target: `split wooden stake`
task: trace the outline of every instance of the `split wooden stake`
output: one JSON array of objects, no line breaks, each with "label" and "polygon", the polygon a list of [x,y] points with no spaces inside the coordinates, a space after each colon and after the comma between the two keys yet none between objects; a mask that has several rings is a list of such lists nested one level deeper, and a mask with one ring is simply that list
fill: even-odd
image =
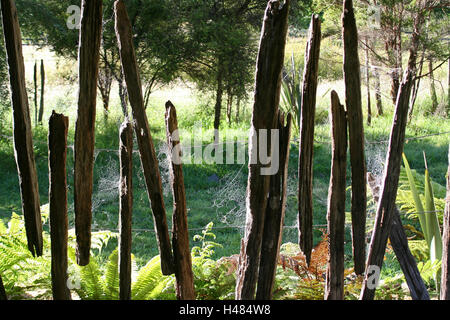
[{"label": "split wooden stake", "polygon": [[287,194],[287,182],[290,147],[291,124],[292,120],[291,114],[287,115],[286,126],[284,123],[284,115],[279,113],[278,125],[279,133],[279,169],[277,174],[270,177],[270,186],[263,235],[261,253],[261,257],[256,295],[256,300],[270,300],[272,296],[278,259],[282,236],[286,206]]},{"label": "split wooden stake", "polygon": [[67,285],[68,275],[67,271],[68,265],[67,245],[68,241],[68,226],[67,203],[67,177],[66,170],[67,148],[67,138],[69,122],[67,117],[62,114],[58,114],[53,111],[49,121],[49,133],[48,137],[49,159],[49,202],[51,249],[51,264],[52,286],[53,300],[71,300],[71,295]]},{"label": "split wooden stake", "polygon": [[244,240],[242,238],[236,289],[236,299],[254,299],[255,291],[257,282],[265,215],[267,203],[267,194],[269,190],[270,177],[266,171],[270,170],[264,166],[257,152],[261,147],[266,149],[270,156],[271,145],[269,141],[265,146],[261,141],[262,130],[276,129],[277,117],[281,85],[281,76],[284,59],[285,45],[288,27],[288,16],[290,1],[286,0],[283,5],[277,0],[270,0],[265,12],[257,61],[254,101],[252,117],[252,135],[249,150],[250,158],[247,194],[247,214]]},{"label": "split wooden stake", "polygon": [[440,300],[450,300],[450,144],[448,157],[449,165],[447,173],[447,185],[446,200],[444,217],[443,230],[443,250],[441,268],[441,283]]},{"label": "split wooden stake", "polygon": [[345,224],[346,181],[347,140],[347,124],[346,113],[343,106],[340,103],[337,93],[333,90],[331,93],[331,122],[332,144],[332,159],[330,183],[328,194],[328,209],[327,214],[329,242],[329,254],[327,267],[325,293],[324,296],[325,300],[344,300],[344,246]]},{"label": "split wooden stake", "polygon": [[351,207],[354,268],[356,274],[360,275],[364,273],[366,254],[365,256],[366,208],[366,168],[364,146],[364,135],[361,92],[360,60],[358,54],[358,34],[352,0],[344,0],[342,19],[342,35],[344,43],[344,60],[343,64],[345,88],[345,98],[347,111],[349,134],[349,142],[352,185],[352,203]]},{"label": "split wooden stake", "polygon": [[299,242],[300,248],[305,255],[307,264],[309,265],[313,246],[313,164],[314,128],[314,124],[316,104],[316,96],[318,80],[318,69],[320,52],[321,32],[321,23],[318,15],[313,15],[311,19],[310,28],[310,36],[307,44],[305,60],[305,68],[303,78],[302,97],[300,115],[300,134],[299,151],[298,174],[299,178],[298,187],[298,220]]},{"label": "split wooden stake", "polygon": [[172,225],[173,231],[172,240],[176,281],[176,291],[177,299],[182,300],[195,300],[191,255],[189,244],[189,237],[187,217],[187,210],[185,188],[181,160],[181,147],[177,120],[176,109],[169,100],[165,105],[166,109],[165,117],[167,142],[169,150],[168,154],[169,168],[173,198],[173,220]]},{"label": "split wooden stake", "polygon": [[133,129],[130,121],[127,119],[121,124],[119,135],[119,147],[120,169],[119,195],[120,199],[119,208],[119,228],[120,232],[119,245],[119,294],[120,300],[131,300],[131,257],[132,235],[132,214],[133,200],[132,177],[132,169],[133,165],[132,161],[133,149]]},{"label": "split wooden stake", "polygon": [[78,110],[75,133],[74,154],[74,195],[75,227],[77,243],[76,256],[77,254],[77,262],[80,266],[84,266],[89,263],[91,240],[92,204],[93,178],[95,133],[96,101],[99,58],[99,52],[101,40],[102,24],[102,0],[82,0],[82,14],[78,55],[79,63],[79,81]]},{"label": "split wooden stake", "polygon": [[114,5],[115,15],[115,27],[118,43],[122,67],[127,87],[132,113],[134,120],[133,122],[138,144],[149,199],[151,203],[161,260],[161,270],[164,275],[168,275],[174,273],[174,269],[172,251],[168,229],[163,195],[162,184],[157,158],[144,106],[141,82],[134,49],[131,23],[127,13],[125,3],[121,0],[117,0]]},{"label": "split wooden stake", "polygon": [[[408,244],[408,240],[401,221],[400,213],[395,206],[393,214],[393,218],[391,230],[389,236],[392,247],[403,272],[413,300],[429,300],[430,298],[427,289],[418,269],[416,261],[409,248]],[[378,205],[380,193],[380,186],[375,176],[368,172],[367,177],[367,181],[372,193],[373,198],[375,203]]]},{"label": "split wooden stake", "polygon": [[8,62],[11,93],[11,97],[13,112],[13,129],[15,156],[17,166],[22,202],[22,207],[25,223],[28,247],[33,256],[41,256],[43,247],[42,228],[38,183],[33,147],[30,114],[26,87],[25,82],[25,71],[22,50],[22,43],[17,11],[14,0],[1,0],[1,8],[4,36]]},{"label": "split wooden stake", "polygon": [[414,30],[412,36],[408,66],[399,90],[396,105],[390,137],[385,170],[383,178],[383,186],[377,210],[376,219],[372,236],[367,260],[365,276],[360,297],[363,300],[370,300],[374,299],[376,289],[371,278],[374,275],[368,273],[369,268],[377,268],[381,270],[385,253],[387,242],[391,229],[395,206],[403,150],[405,138],[405,132],[408,115],[408,109],[412,86],[415,74],[415,67],[419,43],[420,27],[422,26],[424,17],[418,14],[414,22]]}]

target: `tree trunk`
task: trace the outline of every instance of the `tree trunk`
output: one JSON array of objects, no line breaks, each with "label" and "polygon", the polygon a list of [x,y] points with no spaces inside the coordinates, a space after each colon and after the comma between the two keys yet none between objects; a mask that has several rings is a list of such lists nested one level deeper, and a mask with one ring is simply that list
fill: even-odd
[{"label": "tree trunk", "polygon": [[431,114],[434,114],[436,111],[438,107],[438,101],[434,81],[433,62],[431,56],[428,61],[429,65],[429,70],[430,88],[430,92],[432,103]]},{"label": "tree trunk", "polygon": [[[383,187],[377,211],[375,224],[371,240],[366,269],[373,268],[381,269],[386,248],[387,240],[390,233],[394,212],[403,150],[405,138],[405,132],[408,115],[408,110],[409,102],[413,80],[415,76],[415,67],[420,33],[419,29],[423,23],[424,16],[416,15],[414,23],[414,29],[411,42],[410,55],[406,72],[399,91],[390,138],[385,170],[383,180],[384,180]],[[361,293],[360,299],[365,300],[371,300],[374,298],[376,286],[372,285],[368,272],[366,272]],[[375,275],[376,284],[380,274]]]},{"label": "tree trunk", "polygon": [[187,212],[186,197],[181,160],[181,147],[177,121],[176,110],[172,103],[169,100],[166,104],[166,112],[165,116],[167,141],[169,150],[168,158],[173,198],[173,221],[172,225],[173,231],[173,236],[172,241],[175,265],[176,287],[177,300],[194,300],[195,296],[193,278],[191,255],[189,245],[189,237],[187,217]]},{"label": "tree trunk", "polygon": [[168,229],[163,195],[162,184],[157,158],[144,106],[142,91],[142,87],[133,44],[131,24],[123,0],[115,1],[114,7],[115,17],[115,28],[123,70],[134,120],[134,127],[137,139],[149,199],[151,203],[161,260],[161,270],[164,275],[168,275],[174,272],[173,258]]},{"label": "tree trunk", "polygon": [[355,273],[359,275],[363,274],[365,261],[365,239],[366,217],[366,168],[364,146],[364,135],[361,93],[360,64],[358,54],[358,36],[352,0],[344,0],[344,12],[342,16],[343,28],[344,50],[344,72],[346,103],[348,119],[349,135],[349,142],[351,169],[352,185],[352,204],[351,208],[352,226],[353,253]]},{"label": "tree trunk", "polygon": [[75,219],[75,227],[77,242],[77,263],[81,266],[86,266],[89,262],[91,238],[92,204],[93,178],[95,133],[96,104],[99,58],[99,52],[101,40],[102,24],[102,0],[96,0],[90,1],[82,0],[82,15],[79,45],[79,80],[78,113],[76,122],[74,156],[74,197]]},{"label": "tree trunk", "polygon": [[443,227],[443,250],[441,268],[441,283],[440,300],[450,300],[450,144],[449,146],[449,153],[448,157],[449,165],[447,175],[447,187],[445,209]]},{"label": "tree trunk", "polygon": [[120,199],[119,206],[119,228],[120,232],[119,245],[119,294],[120,300],[131,300],[131,273],[132,275],[131,262],[132,234],[132,219],[133,197],[132,181],[133,155],[133,130],[131,122],[126,118],[120,127],[119,138],[120,175],[119,192]]},{"label": "tree trunk", "polygon": [[[429,300],[430,298],[426,287],[418,269],[416,261],[409,248],[407,238],[403,227],[398,209],[395,206],[393,214],[393,220],[391,230],[389,235],[390,241],[403,272],[413,300]],[[375,204],[378,204],[380,194],[380,187],[375,176],[370,173],[367,174],[368,185],[370,186]]]},{"label": "tree trunk", "polygon": [[2,279],[1,274],[0,276],[0,301],[6,301],[7,299],[6,291],[5,290]]},{"label": "tree trunk", "polygon": [[227,117],[229,125],[231,125],[232,107],[233,99],[232,90],[230,85],[228,85],[227,90]]},{"label": "tree trunk", "polygon": [[67,285],[68,275],[67,271],[68,265],[68,256],[67,252],[68,236],[67,194],[67,177],[66,170],[67,148],[67,139],[69,119],[62,114],[58,114],[53,111],[49,121],[49,133],[48,137],[49,159],[49,203],[51,247],[51,261],[52,291],[54,300],[71,300],[71,295]]},{"label": "tree trunk", "polygon": [[281,241],[286,207],[287,193],[287,185],[290,144],[291,125],[292,119],[290,114],[287,115],[286,125],[284,125],[284,116],[280,112],[278,121],[279,137],[279,154],[280,170],[274,175],[270,177],[270,183],[268,199],[268,204],[266,208],[266,216],[264,226],[264,231],[262,240],[261,257],[256,295],[256,300],[270,300],[272,296]]},{"label": "tree trunk", "polygon": [[313,244],[313,194],[313,157],[314,135],[314,126],[316,103],[316,98],[318,79],[318,68],[320,52],[321,32],[321,23],[318,15],[313,15],[311,19],[310,28],[310,36],[307,44],[305,60],[305,67],[303,77],[302,99],[301,103],[300,126],[299,158],[298,169],[299,182],[298,186],[298,214],[299,244],[301,249],[305,255],[307,263],[309,266]]},{"label": "tree trunk", "polygon": [[366,79],[367,99],[367,113],[368,111],[367,118],[367,123],[370,127],[372,115],[371,108],[371,102],[370,81],[370,67],[369,56],[368,47],[369,43],[368,38],[367,36],[365,39],[365,45],[366,43],[365,50],[365,59]]},{"label": "tree trunk", "polygon": [[43,244],[38,182],[34,156],[29,107],[25,81],[25,73],[23,56],[21,35],[16,6],[14,0],[1,0],[1,8],[3,24],[3,29],[9,69],[9,74],[11,93],[11,97],[13,112],[13,130],[15,155],[18,172],[22,203],[22,208],[24,216],[28,247],[33,256],[41,256],[42,252]]},{"label": "tree trunk", "polygon": [[347,140],[347,122],[345,109],[340,103],[337,93],[333,90],[331,93],[331,122],[332,144],[332,162],[330,182],[328,197],[328,208],[327,212],[329,243],[329,255],[327,267],[325,292],[324,296],[325,300],[344,300],[344,246],[345,224],[346,181]]},{"label": "tree trunk", "polygon": [[240,108],[241,100],[238,96],[236,106],[236,113],[235,120],[237,124],[240,120]]},{"label": "tree trunk", "polygon": [[40,104],[39,113],[38,122],[42,124],[43,119],[44,107],[45,87],[45,71],[44,62],[41,58],[40,72],[41,78],[41,87]]},{"label": "tree trunk", "polygon": [[426,51],[424,50],[423,50],[420,62],[419,61],[418,76],[413,83],[412,90],[412,95],[408,113],[408,121],[411,121],[417,96],[418,91],[420,86],[421,78],[425,56]]},{"label": "tree trunk", "polygon": [[105,118],[107,118],[109,111],[109,107],[110,95],[113,77],[109,68],[104,67],[99,69],[98,87],[102,98],[104,112]]},{"label": "tree trunk", "polygon": [[215,108],[214,129],[215,130],[214,141],[215,143],[219,143],[219,133],[218,133],[220,125],[221,112],[223,95],[223,68],[222,63],[220,58],[219,61],[217,77],[217,82],[216,99]]},{"label": "tree trunk", "polygon": [[[259,141],[260,129],[270,130],[276,127],[281,85],[281,75],[284,59],[284,55],[288,26],[288,15],[290,0],[286,0],[283,6],[278,0],[270,0],[267,5],[264,18],[257,61],[254,101],[252,117],[252,135],[249,150],[250,157],[247,193],[247,206],[245,234],[241,244],[236,290],[236,299],[254,299],[259,267],[261,248],[270,178],[266,173],[267,168],[264,167],[258,154],[256,145]],[[269,143],[263,147],[271,147]]]}]

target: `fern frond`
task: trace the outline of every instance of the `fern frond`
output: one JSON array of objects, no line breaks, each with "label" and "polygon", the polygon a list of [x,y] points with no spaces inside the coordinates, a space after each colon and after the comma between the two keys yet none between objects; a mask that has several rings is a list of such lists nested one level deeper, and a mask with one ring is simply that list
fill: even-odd
[{"label": "fern frond", "polygon": [[131,291],[132,293],[132,300],[143,300],[156,288],[163,277],[160,266],[160,255],[153,257],[143,268],[141,268],[137,276],[136,281],[132,285]]},{"label": "fern frond", "polygon": [[119,278],[118,255],[118,249],[116,248],[111,254],[108,259],[105,271],[103,282],[103,286],[105,294],[105,298],[109,300],[117,300],[119,296]]},{"label": "fern frond", "polygon": [[81,288],[76,290],[77,294],[84,299],[89,300],[101,300],[103,297],[103,289],[100,269],[97,261],[94,255],[90,257],[90,263],[86,266],[80,267],[80,276],[81,280],[80,282]]}]

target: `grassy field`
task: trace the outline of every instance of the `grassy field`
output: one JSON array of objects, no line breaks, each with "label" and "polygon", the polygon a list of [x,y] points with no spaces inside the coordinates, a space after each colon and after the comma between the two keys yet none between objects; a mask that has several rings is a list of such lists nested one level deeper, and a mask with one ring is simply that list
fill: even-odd
[{"label": "grassy field", "polygon": [[[216,241],[224,246],[216,251],[216,257],[227,256],[238,253],[245,220],[245,194],[248,171],[246,164],[223,165],[202,163],[198,164],[187,164],[183,165],[188,208],[188,220],[191,238],[210,222],[214,222]],[[194,140],[195,145],[203,145],[203,150],[212,140],[213,103],[211,98],[206,97],[181,83],[153,92],[147,112],[150,125],[159,155],[169,226],[171,225],[172,203],[165,151],[164,102],[170,99],[177,108],[182,141]],[[117,230],[118,220],[118,187],[119,170],[117,150],[118,146],[118,129],[122,120],[117,89],[113,88],[110,111],[106,119],[100,99],[97,104],[96,147],[93,205],[93,230]],[[422,172],[424,167],[422,150],[426,153],[432,179],[441,184],[445,183],[448,147],[450,140],[450,121],[442,116],[426,114],[430,104],[428,83],[424,80],[418,98],[414,116],[407,128],[406,136],[410,138],[405,146],[405,152],[412,168]],[[47,64],[49,82],[46,92],[46,106],[43,126],[33,126],[36,162],[38,173],[41,203],[48,203],[47,120],[53,110],[68,115],[70,120],[69,145],[73,145],[76,114],[77,87],[60,81],[58,74],[69,73],[75,66],[56,60]],[[321,80],[319,85],[314,150],[314,209],[315,243],[320,240],[322,232],[326,227],[326,207],[329,179],[331,152],[328,115],[329,93],[332,88],[344,99],[344,86],[341,80],[331,82]],[[153,229],[153,221],[138,154],[134,153],[134,179],[133,252],[141,265],[157,253],[156,241]],[[6,221],[13,211],[21,213],[21,202],[12,142],[9,138],[12,134],[11,126],[7,124],[1,128],[0,145],[0,164],[2,175],[0,182],[0,217]],[[366,150],[368,170],[381,175],[394,113],[392,103],[388,97],[383,97],[385,115],[378,117],[373,117],[371,126],[365,125]],[[289,163],[288,201],[283,242],[296,242],[297,189],[298,133],[294,132]],[[221,135],[235,135],[240,142],[247,139],[252,101],[248,101],[241,122],[229,125],[223,120]],[[69,224],[73,228],[73,150],[69,147],[67,164],[69,188]],[[346,236],[347,263],[351,264],[351,238],[348,224]],[[27,71],[39,56],[28,54]],[[193,132],[194,125],[200,120],[202,124],[202,135],[197,131]],[[370,229],[373,223],[373,207],[366,226]],[[435,74],[444,79],[446,65]],[[439,97],[440,104],[447,103],[441,90]],[[117,241],[111,241],[107,253],[117,245]],[[364,111],[366,97],[363,95]],[[349,211],[349,197],[346,205]],[[350,178],[348,169],[348,186]]]}]

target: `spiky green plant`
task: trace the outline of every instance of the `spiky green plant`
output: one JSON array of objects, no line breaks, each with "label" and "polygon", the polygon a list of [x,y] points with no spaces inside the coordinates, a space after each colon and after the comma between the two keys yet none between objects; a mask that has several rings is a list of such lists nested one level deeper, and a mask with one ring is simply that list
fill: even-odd
[{"label": "spiky green plant", "polygon": [[298,70],[297,71],[293,54],[291,57],[291,65],[289,66],[290,70],[286,68],[283,69],[282,80],[282,91],[281,97],[282,101],[281,106],[283,110],[287,113],[291,113],[295,119],[293,122],[295,129],[299,130],[300,118],[301,94],[300,84],[301,82],[301,69]]},{"label": "spiky green plant", "polygon": [[433,188],[426,161],[425,155],[424,154],[425,164],[424,193],[423,202],[419,193],[410,167],[405,154],[403,154],[403,160],[407,177],[409,182],[410,192],[414,202],[415,208],[423,234],[428,246],[430,254],[430,258],[432,262],[442,259],[442,240],[436,208],[434,198]]}]

